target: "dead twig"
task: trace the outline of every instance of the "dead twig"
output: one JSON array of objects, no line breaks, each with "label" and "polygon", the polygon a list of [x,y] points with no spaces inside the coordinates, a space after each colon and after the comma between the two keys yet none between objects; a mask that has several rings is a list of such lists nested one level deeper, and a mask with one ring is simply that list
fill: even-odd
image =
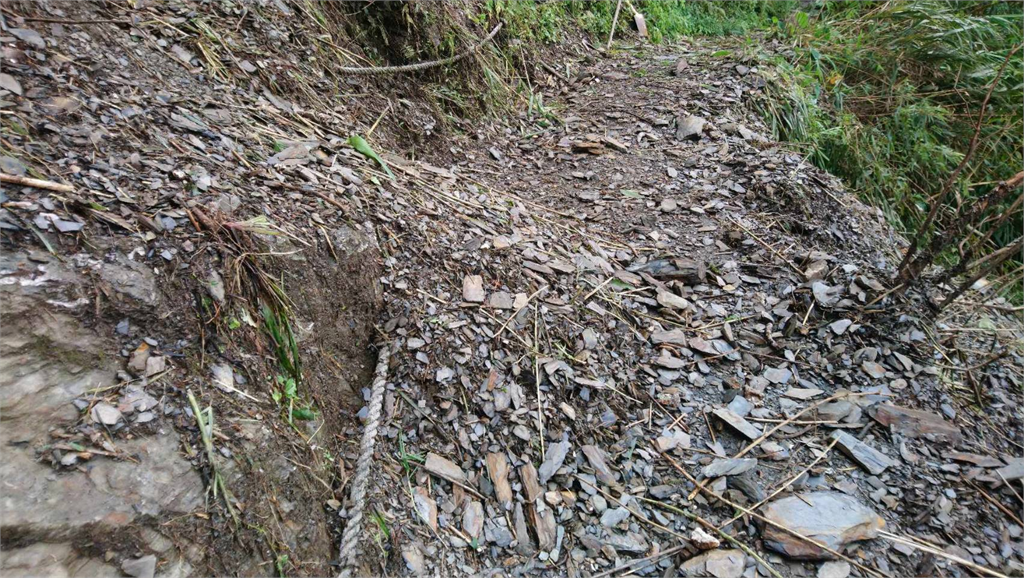
[{"label": "dead twig", "polygon": [[[765,498],[750,508],[752,510],[756,510],[793,484],[802,476],[828,455],[831,450],[838,441],[836,437],[821,454],[806,467]],[[717,529],[723,529],[730,524],[743,516],[743,514],[739,514],[728,521],[720,525]]]},{"label": "dead twig", "polygon": [[881,536],[889,540],[957,563],[972,569],[978,572],[997,578],[1009,578],[1003,574],[957,556],[946,552],[942,549],[930,544],[924,543],[918,538],[903,537],[883,530],[879,532]]},{"label": "dead twig", "polygon": [[68,185],[34,178],[19,176],[0,173],[0,182],[14,185],[18,185],[64,193],[72,193],[76,190],[72,185]]},{"label": "dead twig", "polygon": [[687,549],[691,545],[687,544],[678,545],[659,552],[656,554],[639,559],[633,560],[619,566],[610,569],[592,576],[592,578],[603,578],[621,571],[630,569],[638,566],[651,564],[666,557],[673,555],[680,551]]},{"label": "dead twig", "polygon": [[[848,397],[855,397],[859,396],[870,395],[869,393],[855,393],[845,392],[843,393],[834,395],[811,405],[781,422],[769,430],[753,441],[737,453],[733,458],[740,458],[756,447],[781,428],[793,422],[802,415],[809,411],[829,402]],[[704,489],[706,480],[697,483],[697,488],[687,498],[692,499],[699,491]],[[885,395],[883,394],[873,394],[876,395]]]},{"label": "dead twig", "polygon": [[920,267],[911,265],[919,262],[914,258],[924,238],[939,212],[940,207],[944,204],[958,177],[967,165],[976,151],[988,103],[993,92],[1009,62],[1022,45],[1018,45],[1008,53],[990,85],[982,102],[974,131],[967,150],[961,161],[949,176],[936,196],[932,199],[930,211],[912,239],[907,251],[897,269],[897,278],[905,287],[911,279],[910,274]]},{"label": "dead twig", "polygon": [[743,225],[736,219],[730,218],[731,221],[739,227],[761,245],[768,250],[775,256],[781,260],[798,274],[803,276],[803,272],[794,264],[775,249],[755,235],[755,234]]},{"label": "dead twig", "polygon": [[590,482],[577,475],[574,477],[582,483],[587,485],[593,488],[600,493],[606,498],[614,502],[620,506],[629,510],[631,514],[635,516],[640,520],[661,531],[683,540],[686,540],[686,537],[658,523],[651,520],[636,510],[630,509],[619,500],[607,492]]},{"label": "dead twig", "polygon": [[981,488],[965,477],[961,476],[961,479],[977,491],[988,501],[994,505],[1013,520],[1016,523],[1021,526],[1024,526],[1024,521],[1014,513],[986,492]]},{"label": "dead twig", "polygon": [[710,530],[715,532],[722,538],[731,543],[756,560],[775,578],[782,578],[782,575],[777,572],[772,566],[752,549],[732,536],[719,529],[709,522],[701,517],[666,503],[637,496],[642,501],[647,502],[697,522]]},{"label": "dead twig", "polygon": [[615,28],[616,30],[618,18],[621,10],[622,0],[618,0],[614,14],[608,40],[606,46],[606,50],[610,50],[614,36]]},{"label": "dead twig", "polygon": [[508,317],[504,323],[500,326],[498,330],[494,335],[493,339],[498,339],[508,325],[534,298],[544,290],[548,288],[548,285],[543,285],[528,297],[522,308],[516,309],[514,313]]},{"label": "dead twig", "polygon": [[[877,578],[886,578],[881,573],[863,565],[822,543],[783,525],[768,519],[736,503],[699,485],[698,489],[714,498],[766,524],[790,534],[799,539],[817,547]],[[652,449],[668,461],[673,467],[687,478],[690,482],[698,485],[698,481],[669,455],[661,452],[651,444]]]}]

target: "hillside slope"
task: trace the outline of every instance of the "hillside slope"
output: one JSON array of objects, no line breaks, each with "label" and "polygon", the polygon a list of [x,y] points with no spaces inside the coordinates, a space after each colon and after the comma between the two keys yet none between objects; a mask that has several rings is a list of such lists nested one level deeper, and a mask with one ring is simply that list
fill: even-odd
[{"label": "hillside slope", "polygon": [[[821,550],[751,518],[732,519],[740,504],[845,551],[856,575],[963,573],[963,567],[905,542],[924,539],[963,559],[1010,574],[1021,572],[1021,531],[1011,484],[1021,485],[1019,323],[995,310],[971,309],[937,324],[885,288],[901,239],[829,177],[776,143],[747,106],[764,83],[725,41],[682,44],[661,50],[625,45],[611,54],[587,53],[529,72],[540,100],[515,115],[481,120],[449,119],[424,94],[447,74],[476,80],[486,64],[475,60],[420,75],[344,76],[323,51],[353,54],[325,29],[368,30],[364,12],[316,12],[317,4],[281,2],[248,5],[168,3],[128,12],[107,3],[4,6],[3,171],[21,184],[4,183],[0,288],[4,295],[0,373],[3,570],[13,575],[334,575],[340,571],[339,540],[354,510],[351,491],[377,354],[385,350],[383,407],[360,529],[357,575],[667,573],[681,567],[697,574],[807,576],[819,571]],[[356,134],[365,136],[382,161],[357,150]]]}]

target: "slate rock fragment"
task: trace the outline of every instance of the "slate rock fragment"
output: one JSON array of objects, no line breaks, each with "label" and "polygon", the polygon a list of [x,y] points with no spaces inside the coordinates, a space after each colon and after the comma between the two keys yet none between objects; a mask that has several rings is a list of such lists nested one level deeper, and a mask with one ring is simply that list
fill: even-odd
[{"label": "slate rock fragment", "polygon": [[[846,494],[832,491],[818,491],[788,497],[772,501],[765,506],[763,515],[769,521],[797,532],[837,551],[850,542],[876,538],[879,530],[885,527],[885,521],[872,510]],[[830,559],[832,555],[818,546],[797,538],[792,534],[766,523],[762,536],[766,547],[795,559]]]}]

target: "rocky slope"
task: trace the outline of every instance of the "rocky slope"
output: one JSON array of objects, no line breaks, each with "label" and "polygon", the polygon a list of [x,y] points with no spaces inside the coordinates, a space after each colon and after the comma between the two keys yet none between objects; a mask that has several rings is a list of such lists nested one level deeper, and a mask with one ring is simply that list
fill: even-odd
[{"label": "rocky slope", "polygon": [[[393,348],[359,561],[361,574],[452,574],[802,576],[1021,573],[1020,323],[994,307],[959,310],[937,322],[886,286],[900,242],[876,214],[776,142],[749,109],[765,82],[738,46],[704,43],[583,55],[533,75],[548,107],[476,125],[471,137],[426,135],[443,124],[436,109],[399,94],[426,79],[414,76],[359,81],[336,73],[310,4],[277,2],[203,10],[186,2],[162,4],[131,12],[90,4],[57,4],[47,17],[34,4],[4,8],[3,174],[51,183],[3,187],[1,289],[4,293],[0,383],[5,574],[173,576],[221,574],[334,575],[369,381],[379,342]],[[373,126],[385,166],[354,150],[348,138]],[[410,132],[419,158],[400,154]]]}]

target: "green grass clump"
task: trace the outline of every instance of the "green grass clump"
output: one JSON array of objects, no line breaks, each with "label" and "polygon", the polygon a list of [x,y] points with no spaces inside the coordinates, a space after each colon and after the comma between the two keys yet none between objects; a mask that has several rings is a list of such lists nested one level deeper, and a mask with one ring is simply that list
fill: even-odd
[{"label": "green grass clump", "polygon": [[[644,15],[651,41],[658,43],[686,36],[740,34],[756,28],[770,26],[782,20],[798,3],[786,0],[728,1],[661,0],[639,0],[633,4]],[[616,4],[616,0],[548,2],[517,0],[485,0],[481,7],[480,18],[501,19],[508,28],[508,34],[527,42],[555,43],[566,39],[565,31],[579,27],[602,45],[611,30]],[[624,1],[616,28],[616,36],[625,33],[632,25],[632,16]]]}]

